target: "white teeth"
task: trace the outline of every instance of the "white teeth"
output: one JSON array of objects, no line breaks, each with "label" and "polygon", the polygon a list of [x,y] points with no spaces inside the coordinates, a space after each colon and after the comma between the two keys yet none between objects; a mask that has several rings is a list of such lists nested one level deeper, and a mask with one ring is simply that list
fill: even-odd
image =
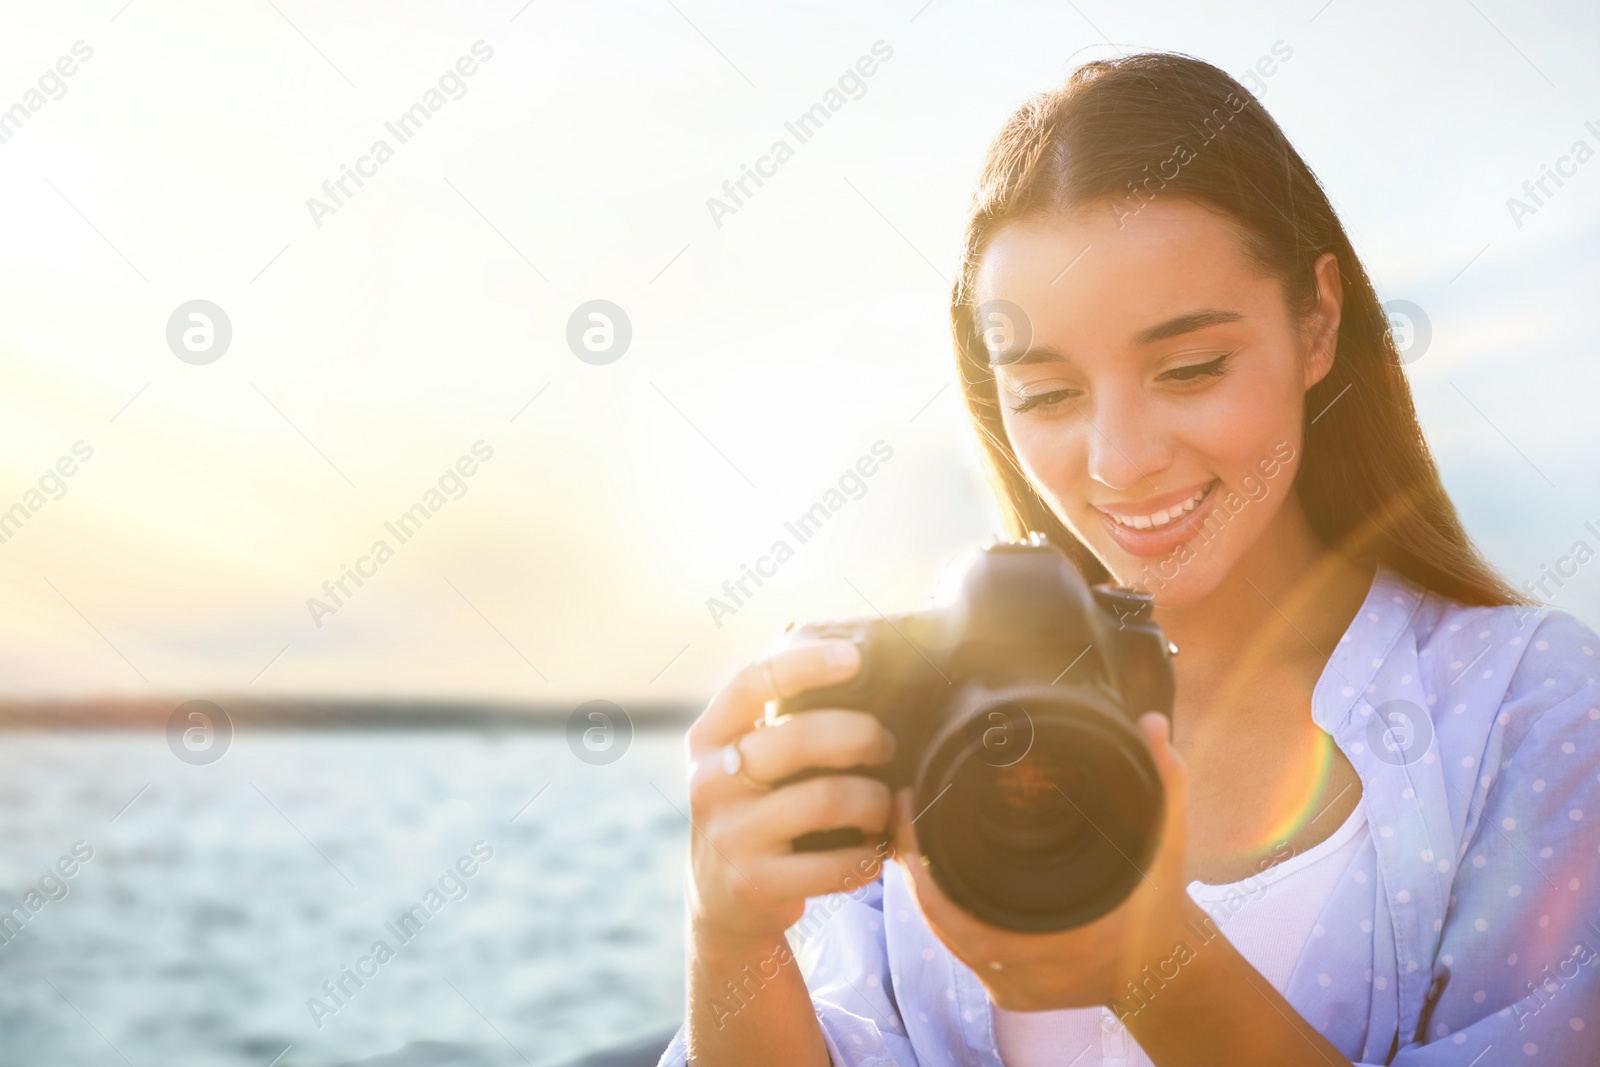
[{"label": "white teeth", "polygon": [[1113,520],[1121,525],[1137,529],[1160,528],[1193,511],[1204,497],[1209,487],[1209,483],[1186,502],[1146,515],[1128,516],[1107,512]]}]

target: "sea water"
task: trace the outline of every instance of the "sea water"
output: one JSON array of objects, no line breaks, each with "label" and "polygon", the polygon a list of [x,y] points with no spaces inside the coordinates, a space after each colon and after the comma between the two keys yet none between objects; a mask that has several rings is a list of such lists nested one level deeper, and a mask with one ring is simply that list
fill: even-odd
[{"label": "sea water", "polygon": [[681,731],[640,731],[617,761],[595,766],[577,759],[560,731],[240,731],[220,761],[196,766],[176,758],[161,734],[136,732],[0,732],[0,922],[0,1051],[0,1066],[132,1063],[138,1067],[305,1067],[346,1063],[428,1039],[484,1048],[488,1060],[546,1065],[675,1025],[683,1010],[683,897],[687,825]]}]

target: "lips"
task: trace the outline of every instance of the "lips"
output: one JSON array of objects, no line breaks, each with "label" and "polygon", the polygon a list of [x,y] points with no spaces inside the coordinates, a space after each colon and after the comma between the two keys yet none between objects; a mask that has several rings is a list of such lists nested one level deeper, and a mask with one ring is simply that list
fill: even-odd
[{"label": "lips", "polygon": [[1095,507],[1110,537],[1125,551],[1134,556],[1163,556],[1177,549],[1199,529],[1213,506],[1215,490],[1220,483],[1215,479],[1200,487],[1149,498],[1143,501]]},{"label": "lips", "polygon": [[1140,529],[1160,528],[1192,511],[1201,501],[1210,487],[1208,483],[1188,492],[1186,496],[1174,498],[1172,494],[1163,497],[1149,498],[1144,502],[1134,505],[1103,506],[1099,509],[1125,527]]}]

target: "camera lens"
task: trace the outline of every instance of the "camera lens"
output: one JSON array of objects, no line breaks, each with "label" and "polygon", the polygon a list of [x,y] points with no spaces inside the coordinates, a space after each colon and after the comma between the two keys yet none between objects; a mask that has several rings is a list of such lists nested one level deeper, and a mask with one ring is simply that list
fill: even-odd
[{"label": "camera lens", "polygon": [[987,825],[991,848],[1025,864],[1070,848],[1078,836],[1090,829],[1079,808],[1069,799],[1075,793],[1082,795],[1077,766],[1053,752],[1032,753],[1010,766],[997,769],[987,787],[978,791],[979,818]]},{"label": "camera lens", "polygon": [[[955,902],[980,919],[1013,929],[1041,931],[1081,926],[1117,906],[1139,884],[1159,842],[1163,797],[1158,771],[1144,741],[1120,709],[1094,688],[1043,688],[1008,692],[1003,700],[983,699],[954,715],[929,749],[914,783],[919,815],[918,834],[940,886]],[[1026,753],[1002,764],[970,740],[973,720],[990,722],[997,706],[1015,723],[1019,708],[1028,722]]]}]

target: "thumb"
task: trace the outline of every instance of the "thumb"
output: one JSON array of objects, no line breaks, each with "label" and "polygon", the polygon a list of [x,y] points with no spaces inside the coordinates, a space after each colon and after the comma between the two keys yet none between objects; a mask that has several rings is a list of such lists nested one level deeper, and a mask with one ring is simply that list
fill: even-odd
[{"label": "thumb", "polygon": [[910,787],[902,787],[895,792],[893,799],[894,813],[891,836],[896,859],[904,859],[909,856],[916,856],[919,850],[912,816],[912,791]]},{"label": "thumb", "polygon": [[1187,843],[1187,771],[1181,757],[1171,743],[1171,723],[1169,717],[1152,711],[1140,717],[1138,726],[1156,762],[1163,786],[1164,802],[1162,842],[1155,861],[1156,881],[1163,886],[1183,884],[1183,873]]},{"label": "thumb", "polygon": [[1138,727],[1157,765],[1164,787],[1169,794],[1178,794],[1168,800],[1181,800],[1186,784],[1186,768],[1171,739],[1172,724],[1169,716],[1154,711],[1143,714],[1138,721]]}]

